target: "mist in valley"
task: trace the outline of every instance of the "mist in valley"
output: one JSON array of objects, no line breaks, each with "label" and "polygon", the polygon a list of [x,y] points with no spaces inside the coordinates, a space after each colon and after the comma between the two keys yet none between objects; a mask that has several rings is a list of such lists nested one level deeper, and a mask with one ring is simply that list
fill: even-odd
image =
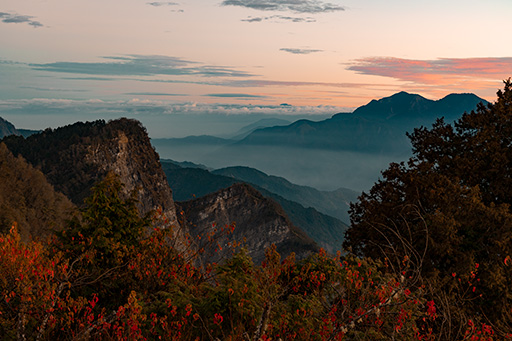
[{"label": "mist in valley", "polygon": [[379,178],[381,171],[388,167],[389,163],[406,160],[410,155],[406,154],[398,155],[377,154],[300,148],[277,146],[247,146],[237,145],[187,144],[165,139],[153,139],[152,142],[161,158],[179,161],[191,161],[215,169],[231,166],[246,166],[258,169],[270,175],[281,176],[294,183],[314,187],[321,190],[335,190],[342,187],[358,191],[368,191]]}]

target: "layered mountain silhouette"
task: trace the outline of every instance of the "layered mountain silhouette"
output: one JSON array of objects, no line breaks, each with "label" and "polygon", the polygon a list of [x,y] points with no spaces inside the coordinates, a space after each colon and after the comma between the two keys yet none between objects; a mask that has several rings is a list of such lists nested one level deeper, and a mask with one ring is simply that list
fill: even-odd
[{"label": "layered mountain silhouette", "polygon": [[13,124],[9,122],[2,118],[0,118],[0,138],[3,138],[4,136],[15,135],[19,135],[18,131]]},{"label": "layered mountain silhouette", "polygon": [[172,189],[175,200],[179,202],[193,200],[239,183],[249,184],[267,198],[274,200],[281,206],[295,226],[301,229],[319,245],[332,253],[339,250],[344,237],[345,232],[348,227],[343,221],[331,215],[325,214],[319,207],[334,213],[348,218],[348,200],[356,201],[356,192],[341,189],[334,192],[322,192],[310,187],[294,185],[283,178],[269,176],[257,170],[244,167],[235,167],[217,170],[211,172],[201,168],[184,168],[179,166],[177,162],[170,160],[161,160],[162,165]]},{"label": "layered mountain silhouette", "polygon": [[219,169],[212,171],[212,173],[229,177],[254,185],[281,196],[289,200],[299,203],[305,207],[312,207],[323,213],[337,218],[348,223],[349,221],[348,211],[350,202],[356,201],[359,193],[349,189],[343,188],[333,191],[320,191],[312,187],[298,185],[294,184],[282,177],[270,176],[256,169],[248,167],[237,166]]},{"label": "layered mountain silhouette", "polygon": [[[411,94],[402,91],[394,95],[377,100],[373,100],[367,104],[356,109],[353,113],[354,116],[358,116],[369,119],[399,121],[408,122],[415,121],[424,124],[434,120],[439,117],[444,117],[448,121],[452,121],[461,116],[461,114],[475,109],[479,102],[488,103],[474,94],[451,94],[439,100],[430,100],[416,94]],[[336,115],[332,118],[340,118],[344,115]]]},{"label": "layered mountain silhouette", "polygon": [[[281,206],[271,198],[265,197],[250,185],[231,183],[221,190],[201,198],[180,204],[179,223],[176,213],[176,206],[165,174],[145,129],[137,120],[120,119],[108,122],[101,120],[85,123],[81,122],[55,129],[49,129],[26,138],[14,135],[6,136],[0,145],[0,167],[3,171],[0,189],[0,230],[8,229],[15,220],[19,223],[25,238],[48,235],[52,230],[66,228],[66,212],[84,204],[83,200],[90,192],[91,187],[110,173],[116,173],[124,186],[125,196],[135,195],[138,208],[142,215],[160,210],[168,220],[158,219],[153,223],[164,228],[174,225],[176,246],[184,252],[198,252],[201,244],[190,243],[189,235],[197,237],[200,233],[206,236],[214,234],[217,227],[237,223],[231,240],[221,235],[216,241],[218,251],[205,261],[220,260],[229,249],[224,244],[240,241],[237,247],[244,246],[257,262],[261,260],[267,247],[275,243],[284,256],[294,251],[300,258],[319,248],[318,244],[303,231],[294,225]],[[63,194],[53,192],[53,187]]]},{"label": "layered mountain silhouette", "polygon": [[411,149],[404,132],[419,126],[432,124],[439,117],[445,117],[446,121],[451,121],[459,117],[464,113],[475,109],[478,103],[486,101],[473,94],[453,94],[436,101],[427,99],[419,95],[401,92],[379,100],[373,100],[368,104],[358,108],[352,113],[340,113],[327,120],[316,122],[308,120],[299,120],[287,126],[282,126],[259,129],[255,131],[238,143],[242,145],[272,145],[289,146],[314,149],[338,150],[377,153],[400,153]]},{"label": "layered mountain silhouette", "polygon": [[430,126],[438,117],[445,117],[446,121],[451,121],[476,108],[478,103],[485,101],[473,94],[451,94],[439,100],[430,100],[418,95],[401,92],[388,97],[374,100],[350,113],[340,113],[322,121],[299,120],[287,125],[282,125],[257,129],[241,140],[200,137],[192,137],[177,139],[153,139],[152,143],[163,158],[201,163],[215,169],[236,165],[256,168],[266,173],[281,176],[295,183],[328,190],[334,190],[341,187],[367,191],[378,179],[381,171],[386,168],[390,162],[404,161],[410,156],[411,146],[405,134],[420,126]]},{"label": "layered mountain silhouette", "polygon": [[1,117],[0,118],[0,139],[6,136],[13,135],[17,135],[27,137],[33,134],[40,132],[41,131],[36,130],[22,129],[17,128],[11,123]]},{"label": "layered mountain silhouette", "polygon": [[267,119],[262,119],[243,127],[235,133],[228,137],[233,140],[240,140],[244,138],[255,130],[264,128],[268,127],[279,126],[285,126],[290,124],[291,122],[286,120],[275,118],[265,118]]}]

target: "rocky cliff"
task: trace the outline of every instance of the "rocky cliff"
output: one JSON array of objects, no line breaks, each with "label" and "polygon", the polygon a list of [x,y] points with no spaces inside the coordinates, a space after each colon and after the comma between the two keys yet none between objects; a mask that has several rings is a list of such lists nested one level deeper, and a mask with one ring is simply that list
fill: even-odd
[{"label": "rocky cliff", "polygon": [[162,208],[163,213],[171,224],[177,225],[176,213],[172,193],[160,164],[158,155],[152,147],[145,128],[137,121],[128,119],[120,119],[107,123],[103,120],[85,123],[81,122],[55,129],[48,129],[39,134],[33,135],[27,138],[12,136],[3,139],[7,146],[15,155],[21,155],[30,163],[41,170],[56,190],[62,192],[76,204],[80,206],[88,195],[91,187],[111,171],[119,175],[121,180],[125,185],[126,194],[136,191],[140,212],[144,214],[158,207]]},{"label": "rocky cliff", "polygon": [[0,138],[3,138],[4,136],[15,135],[20,135],[18,131],[13,124],[0,117]]},{"label": "rocky cliff", "polygon": [[[261,262],[264,258],[265,249],[275,244],[278,252],[285,256],[294,251],[298,258],[302,258],[314,251],[318,250],[318,245],[302,231],[293,225],[280,206],[272,200],[264,197],[256,190],[247,184],[236,184],[230,187],[194,200],[179,203],[185,218],[185,222],[193,238],[199,246],[205,249],[205,258],[214,261],[219,261],[231,255],[233,251],[245,246],[256,263]],[[231,233],[231,226],[235,227]]]}]

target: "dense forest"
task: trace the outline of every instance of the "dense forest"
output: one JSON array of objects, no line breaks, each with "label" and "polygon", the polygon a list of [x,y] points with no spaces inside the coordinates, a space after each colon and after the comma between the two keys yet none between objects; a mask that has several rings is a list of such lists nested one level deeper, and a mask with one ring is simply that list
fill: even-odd
[{"label": "dense forest", "polygon": [[[3,339],[34,340],[352,340],[512,340],[512,82],[507,80],[495,103],[479,105],[476,111],[466,113],[452,124],[439,119],[431,128],[421,127],[408,134],[413,147],[413,156],[407,163],[391,164],[380,180],[351,207],[351,223],[344,242],[345,252],[333,255],[321,250],[299,261],[292,255],[283,258],[273,246],[266,250],[264,260],[257,265],[243,248],[218,263],[203,263],[200,250],[177,247],[175,226],[169,224],[162,228],[162,211],[140,214],[135,195],[126,195],[119,177],[110,172],[90,190],[83,206],[74,211],[64,227],[44,238],[29,240],[21,238],[14,215],[1,218],[13,220],[11,228],[0,235],[0,333]],[[215,233],[195,236],[213,244],[224,235],[234,233],[235,225],[217,226]],[[11,155],[2,144],[0,150],[8,158],[24,161]],[[16,138],[6,145],[23,147]]]}]

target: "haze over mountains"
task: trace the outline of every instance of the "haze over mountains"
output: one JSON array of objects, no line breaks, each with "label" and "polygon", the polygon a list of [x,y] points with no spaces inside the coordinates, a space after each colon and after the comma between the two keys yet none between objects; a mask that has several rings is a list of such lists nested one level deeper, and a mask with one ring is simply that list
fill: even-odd
[{"label": "haze over mountains", "polygon": [[459,117],[462,113],[471,111],[483,100],[472,94],[451,94],[437,101],[427,100],[422,96],[401,92],[392,96],[378,100],[373,100],[368,104],[358,108],[352,113],[340,113],[327,120],[316,122],[305,120],[301,120],[285,127],[274,127],[258,129],[242,140],[239,144],[248,145],[276,145],[318,149],[353,151],[368,153],[391,154],[399,155],[410,150],[404,132],[423,125],[428,125],[434,122],[436,118],[444,116],[447,121],[451,121]]},{"label": "haze over mountains", "polygon": [[27,137],[35,133],[40,132],[36,130],[22,129],[16,128],[13,124],[0,117],[0,138],[2,138],[5,136],[13,135],[17,135]]},{"label": "haze over mountains", "polygon": [[245,183],[250,185],[265,197],[271,199],[279,204],[294,225],[302,230],[330,253],[339,250],[347,227],[349,202],[355,202],[358,193],[347,190],[343,190],[332,192],[324,192],[308,187],[295,185],[282,178],[269,176],[255,169],[244,167],[234,167],[210,171],[190,163],[181,164],[171,160],[161,160],[162,166],[172,189],[174,199],[179,202],[191,200],[202,197],[240,183]]},{"label": "haze over mountains", "polygon": [[256,129],[240,141],[208,136],[190,137],[178,139],[153,139],[152,143],[163,158],[201,163],[213,168],[221,168],[231,166],[246,166],[258,169],[266,173],[283,177],[297,184],[310,186],[325,190],[335,190],[341,187],[350,188],[358,191],[369,189],[378,178],[381,171],[391,162],[405,160],[410,154],[410,145],[405,133],[421,125],[429,126],[438,118],[444,116],[447,121],[453,121],[464,113],[475,109],[478,103],[486,101],[473,94],[453,94],[436,101],[427,99],[419,95],[402,92],[379,100],[374,100],[350,113],[339,113],[328,119],[317,121],[301,119],[290,124]]},{"label": "haze over mountains", "polygon": [[[248,183],[266,197],[278,201],[295,226],[301,228],[320,245],[332,251],[340,244],[349,221],[348,214],[349,203],[355,201],[360,190],[369,188],[390,161],[399,161],[408,155],[410,146],[404,133],[420,125],[429,125],[442,115],[450,122],[484,101],[472,94],[453,94],[437,101],[428,100],[418,95],[401,92],[389,97],[372,101],[350,113],[340,113],[322,121],[300,120],[291,123],[282,119],[261,119],[231,134],[229,139],[205,135],[182,138],[156,139],[152,141],[162,158],[172,157],[184,162],[162,161],[164,171],[178,201],[194,200],[241,182]],[[140,160],[144,165],[154,163],[155,153],[150,150],[141,126],[134,125],[129,120],[115,122],[104,127],[105,123],[77,124],[72,128],[49,130],[24,140],[21,136],[4,139],[9,149],[16,155],[21,155],[43,171],[53,185],[77,204],[81,202],[96,179],[112,169],[116,170],[133,189],[138,183],[148,188],[161,181],[148,180],[146,171],[129,165],[128,159]],[[8,122],[1,120],[2,135],[21,135],[21,131]],[[145,212],[161,201],[169,202],[173,199],[146,199],[142,201]],[[170,216],[175,217],[173,202],[168,207]],[[159,166],[148,166],[157,175]],[[205,165],[198,168],[196,161]],[[130,143],[132,137],[138,142]],[[158,193],[166,192],[159,188]],[[98,139],[95,135],[104,136]]]},{"label": "haze over mountains", "polygon": [[[221,235],[216,244],[219,251],[205,254],[204,262],[217,261],[232,255],[235,242],[247,240],[236,247],[246,246],[248,252],[257,262],[263,259],[265,249],[274,243],[284,255],[295,251],[299,259],[320,248],[315,238],[327,233],[328,249],[334,251],[341,248],[341,243],[347,226],[331,217],[324,217],[319,213],[307,216],[311,222],[299,217],[297,221],[303,226],[310,227],[309,234],[293,223],[280,205],[268,196],[265,197],[249,185],[229,183],[208,192],[205,196],[175,205],[172,192],[158,156],[151,145],[145,128],[136,120],[120,119],[108,123],[104,121],[80,122],[56,129],[49,129],[26,138],[15,135],[6,136],[0,143],[0,149],[3,153],[0,165],[4,170],[2,188],[10,193],[0,193],[0,229],[4,231],[10,227],[15,220],[19,221],[22,234],[26,239],[48,235],[48,230],[66,228],[62,222],[72,202],[79,207],[83,207],[85,198],[89,196],[92,186],[114,173],[124,185],[121,195],[134,198],[141,215],[160,213],[162,217],[155,220],[152,225],[176,230],[176,244],[182,251],[189,250],[194,253],[203,247],[198,237],[214,234],[216,230],[233,223],[240,227],[231,235]],[[56,211],[40,221],[46,225],[42,229],[39,224],[29,224],[37,217],[43,215],[45,210]],[[310,212],[296,203],[286,202],[288,208]],[[31,184],[32,188],[43,188],[45,192],[36,195],[24,184]],[[176,178],[184,182],[182,187],[195,183],[193,179]],[[330,230],[321,229],[314,231],[320,224],[313,221],[318,221]],[[11,174],[13,169],[24,170],[15,176]],[[41,198],[47,201],[46,209],[42,202]],[[55,195],[53,188],[60,192]],[[21,206],[17,210],[13,205]]]}]

